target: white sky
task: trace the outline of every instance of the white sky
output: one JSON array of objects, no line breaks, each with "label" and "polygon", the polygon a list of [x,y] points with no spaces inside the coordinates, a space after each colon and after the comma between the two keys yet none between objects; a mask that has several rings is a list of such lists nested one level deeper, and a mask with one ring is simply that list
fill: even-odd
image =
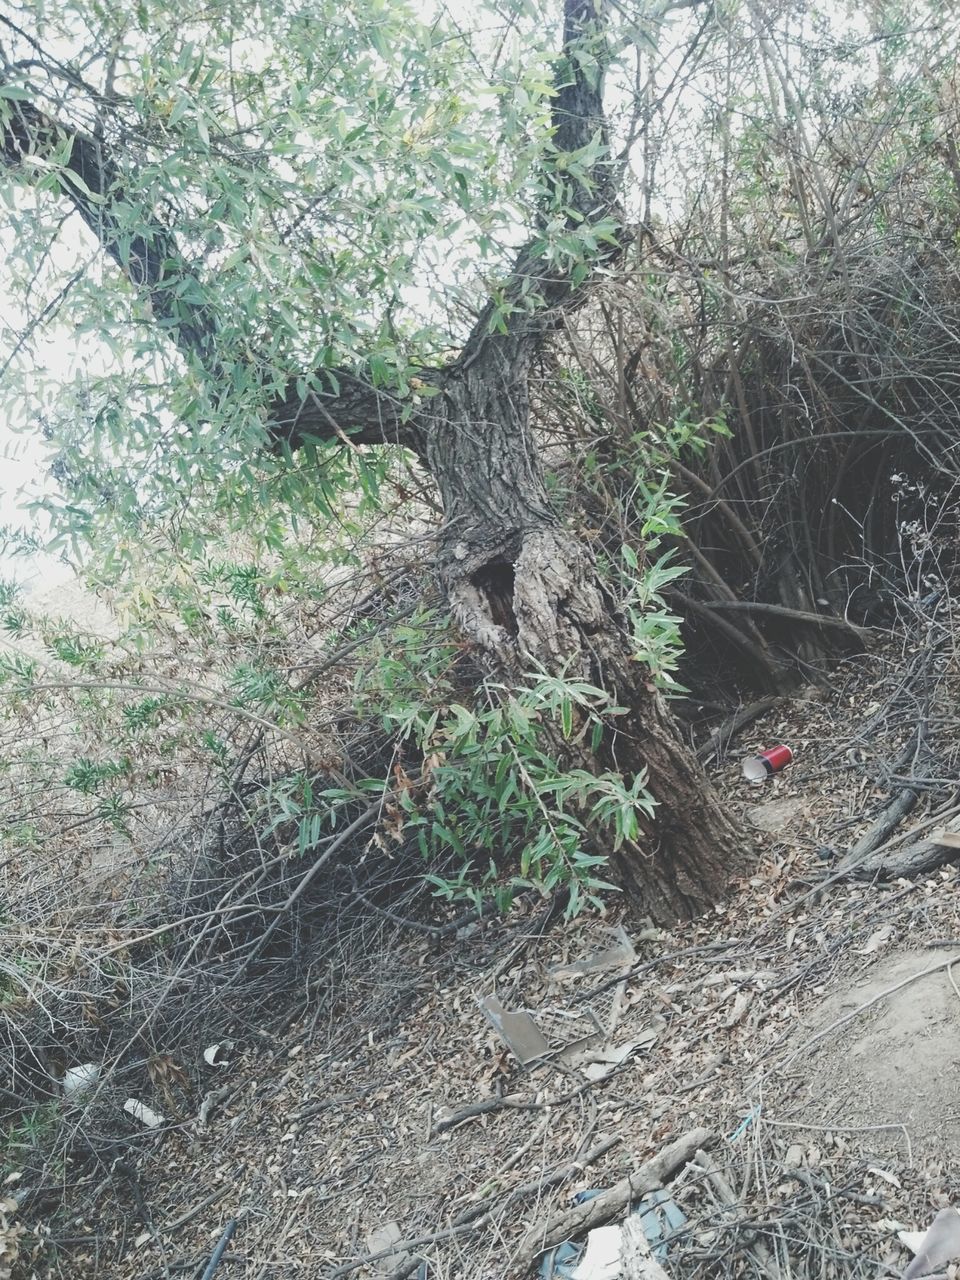
[{"label": "white sky", "polygon": [[[52,482],[46,473],[47,448],[35,424],[0,420],[0,523],[30,528],[42,534],[23,505],[51,490]],[[35,365],[45,379],[71,382],[79,363],[87,370],[104,371],[115,361],[91,333],[83,335],[81,348],[67,327],[53,325],[36,354]],[[58,561],[44,556],[11,556],[0,549],[0,575],[44,588],[71,576],[70,570]],[[70,216],[51,254],[51,273],[62,280],[75,267],[82,254],[96,250],[92,237],[77,216]],[[5,291],[0,277],[0,367],[28,320],[15,298]],[[9,227],[0,229],[0,261],[12,232]],[[467,22],[466,0],[455,0],[450,9],[462,11]],[[25,208],[35,197],[28,189],[22,193]],[[424,4],[432,10],[435,0],[424,0]],[[35,291],[38,297],[45,295],[42,286]],[[93,270],[104,269],[100,258]]]},{"label": "white sky", "polygon": [[[0,419],[0,524],[26,530],[44,539],[50,535],[49,527],[25,506],[52,492],[54,483],[48,473],[51,452],[36,423],[15,413]],[[87,370],[106,370],[110,356],[93,335],[86,334],[79,343],[65,326],[55,326],[41,330],[31,361],[39,379],[65,383],[73,379],[80,365]],[[12,578],[31,588],[46,588],[73,576],[69,567],[50,555],[12,553],[0,546],[0,578]],[[70,216],[49,255],[50,274],[59,278],[74,268],[81,254],[95,251],[94,239],[77,216]],[[31,318],[23,312],[22,300],[5,289],[0,275],[0,365],[7,359]],[[24,211],[32,207],[35,194],[26,187],[15,196]],[[15,233],[10,227],[0,229],[0,260],[6,257],[7,244]],[[43,299],[46,292],[40,282],[35,293]]]}]

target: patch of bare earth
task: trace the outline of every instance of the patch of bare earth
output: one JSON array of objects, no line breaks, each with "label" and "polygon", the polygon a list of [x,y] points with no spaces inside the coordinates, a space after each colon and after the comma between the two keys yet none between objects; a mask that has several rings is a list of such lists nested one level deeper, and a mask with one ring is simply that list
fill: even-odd
[{"label": "patch of bare earth", "polygon": [[880,958],[859,981],[832,993],[804,1019],[808,1032],[796,1049],[812,1066],[804,1111],[837,1132],[860,1131],[865,1146],[932,1165],[953,1161],[960,1150],[960,990],[953,972],[954,964],[960,965],[960,941],[945,953],[909,947]]}]

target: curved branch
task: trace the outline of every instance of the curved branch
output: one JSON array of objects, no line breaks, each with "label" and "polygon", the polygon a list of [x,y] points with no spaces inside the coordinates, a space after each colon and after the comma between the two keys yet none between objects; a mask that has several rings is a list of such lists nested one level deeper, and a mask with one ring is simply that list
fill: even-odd
[{"label": "curved branch", "polygon": [[[208,375],[220,381],[226,375],[216,348],[220,320],[206,300],[195,269],[184,257],[175,234],[152,215],[138,214],[133,230],[122,171],[105,143],[52,118],[29,101],[5,98],[0,109],[0,162],[27,177],[47,171],[55,163],[61,192],[135,290],[150,303],[152,315],[187,359],[198,361]],[[323,384],[335,391],[304,388],[304,379],[291,379],[286,390],[267,406],[267,429],[275,445],[296,449],[310,437],[322,440],[346,439],[358,444],[398,443],[418,450],[418,436],[399,397],[388,389],[378,389],[355,370],[340,369],[322,373]]]},{"label": "curved branch", "polygon": [[134,233],[123,218],[127,209],[122,173],[102,142],[59,123],[28,101],[4,99],[4,110],[0,118],[0,154],[6,167],[44,171],[36,162],[56,162],[61,191],[107,253],[134,287],[149,300],[155,320],[168,330],[184,356],[199,358],[206,367],[214,360],[214,340],[218,326],[212,309],[194,296],[188,286],[195,281],[195,274],[182,255],[175,236],[154,219],[144,231],[142,219]]}]

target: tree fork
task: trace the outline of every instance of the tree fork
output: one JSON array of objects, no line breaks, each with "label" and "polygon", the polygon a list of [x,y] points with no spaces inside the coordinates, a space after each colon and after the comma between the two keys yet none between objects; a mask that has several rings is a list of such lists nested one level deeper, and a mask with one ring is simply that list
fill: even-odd
[{"label": "tree fork", "polygon": [[[636,773],[643,769],[659,807],[657,821],[645,830],[643,846],[620,858],[620,870],[642,909],[661,921],[698,912],[719,898],[729,879],[746,868],[747,857],[698,762],[682,742],[661,698],[633,660],[629,637],[585,544],[561,524],[546,492],[536,443],[529,427],[529,368],[562,312],[584,300],[582,270],[614,261],[629,238],[615,197],[621,168],[609,153],[602,99],[606,16],[595,0],[564,0],[564,29],[552,107],[554,128],[542,169],[546,203],[563,213],[569,231],[592,227],[594,246],[579,261],[546,254],[541,233],[520,251],[496,298],[482,310],[458,358],[443,369],[423,372],[433,394],[418,402],[374,384],[360,369],[336,370],[334,379],[314,370],[289,380],[286,391],[266,404],[266,430],[276,444],[294,449],[309,436],[365,444],[400,444],[415,451],[438,484],[444,512],[438,569],[455,617],[467,636],[509,674],[531,659],[554,672],[585,675],[630,710],[601,747],[597,767]],[[229,385],[218,350],[219,316],[205,303],[185,303],[170,286],[187,282],[196,268],[182,256],[172,230],[148,218],[134,250],[123,249],[123,168],[110,157],[107,147],[18,100],[0,120],[0,159],[30,178],[35,168],[22,162],[32,155],[66,155],[60,169],[60,188],[132,285],[146,297],[180,349],[205,369],[214,386]],[[594,152],[588,172],[573,177],[568,160]]]}]

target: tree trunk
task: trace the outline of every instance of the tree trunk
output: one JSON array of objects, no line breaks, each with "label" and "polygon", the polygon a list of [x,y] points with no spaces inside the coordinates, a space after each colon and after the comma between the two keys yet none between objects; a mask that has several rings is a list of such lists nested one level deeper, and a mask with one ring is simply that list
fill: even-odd
[{"label": "tree trunk", "polygon": [[[574,268],[611,264],[629,239],[616,195],[622,169],[608,146],[602,95],[606,61],[606,7],[591,0],[563,0],[563,46],[555,70],[552,132],[542,165],[543,208],[575,233],[592,226],[596,234],[581,263],[545,253],[542,225],[518,255],[496,298],[482,310],[457,359],[441,369],[423,369],[421,380],[434,394],[407,404],[396,389],[382,388],[360,368],[306,371],[266,404],[266,432],[279,447],[296,449],[309,437],[351,439],[353,444],[400,444],[416,452],[438,484],[445,516],[438,569],[455,617],[464,631],[508,676],[522,674],[532,661],[550,672],[585,678],[630,710],[602,741],[598,757],[580,764],[632,774],[644,769],[659,807],[656,822],[645,825],[643,846],[618,855],[619,874],[640,908],[661,922],[694,914],[715,902],[730,880],[746,868],[745,850],[694,757],[684,746],[661,698],[633,660],[627,631],[597,573],[590,549],[561,524],[549,501],[529,424],[529,366],[562,312],[582,302],[584,276]],[[221,364],[219,315],[204,302],[204,290],[186,288],[194,269],[181,253],[174,231],[144,210],[138,235],[129,239],[129,194],[137,184],[103,138],[89,136],[15,96],[0,120],[0,163],[30,182],[46,169],[26,161],[55,158],[63,199],[77,211],[189,360],[204,368],[215,386],[231,387],[231,367]],[[588,173],[575,172],[586,154],[594,156]]]},{"label": "tree trunk", "polygon": [[[458,624],[509,679],[537,664],[549,672],[588,680],[629,710],[603,738],[597,757],[579,760],[585,767],[632,775],[646,769],[649,790],[658,804],[656,821],[644,823],[642,847],[622,848],[612,861],[635,906],[661,924],[698,914],[721,898],[730,881],[747,869],[748,854],[693,753],[683,743],[663,699],[632,655],[629,635],[586,544],[562,525],[549,501],[528,419],[527,356],[521,344],[505,336],[487,339],[466,355],[458,377],[447,383],[425,435],[426,460],[440,488],[445,514],[438,569]],[[607,852],[609,845],[598,833],[596,851]]]}]

